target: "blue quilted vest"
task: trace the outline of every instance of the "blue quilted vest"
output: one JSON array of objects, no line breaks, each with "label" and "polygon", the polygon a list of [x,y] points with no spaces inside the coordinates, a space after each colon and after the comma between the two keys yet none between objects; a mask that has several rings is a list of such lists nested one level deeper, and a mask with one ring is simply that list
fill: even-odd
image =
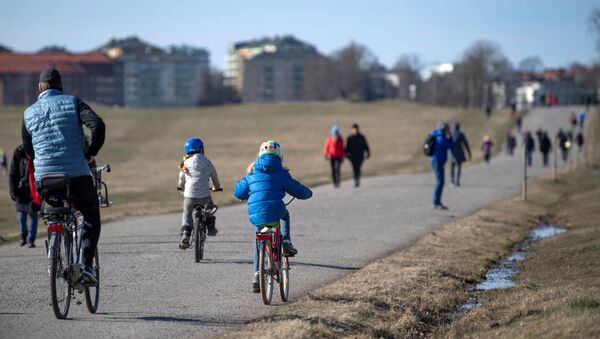
[{"label": "blue quilted vest", "polygon": [[86,176],[90,174],[85,155],[85,141],[83,131],[77,110],[77,97],[65,95],[58,89],[49,89],[38,95],[38,101],[24,111],[24,121],[27,131],[31,134],[35,157],[34,162],[34,176],[37,181],[44,174],[55,172],[64,172],[70,177]]}]

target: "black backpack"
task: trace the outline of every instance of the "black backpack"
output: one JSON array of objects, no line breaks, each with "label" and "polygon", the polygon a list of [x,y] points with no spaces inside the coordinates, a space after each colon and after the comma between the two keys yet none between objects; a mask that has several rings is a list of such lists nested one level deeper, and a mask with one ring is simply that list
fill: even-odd
[{"label": "black backpack", "polygon": [[423,152],[426,156],[430,157],[434,155],[436,142],[436,137],[431,134],[429,134],[425,140],[425,141],[423,145]]}]

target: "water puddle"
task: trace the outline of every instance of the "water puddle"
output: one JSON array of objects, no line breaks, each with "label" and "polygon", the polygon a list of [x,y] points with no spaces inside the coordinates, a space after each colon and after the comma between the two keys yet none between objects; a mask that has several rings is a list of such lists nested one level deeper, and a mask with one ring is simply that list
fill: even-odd
[{"label": "water puddle", "polygon": [[[566,229],[552,225],[542,225],[530,231],[526,239],[514,246],[510,254],[491,267],[487,272],[484,280],[476,284],[467,287],[467,289],[481,291],[505,288],[516,286],[516,284],[511,278],[519,272],[519,262],[523,261],[524,259],[533,255],[529,250],[530,245],[540,240],[547,238],[566,232]],[[470,296],[465,303],[459,307],[458,312],[460,314],[477,307],[481,304],[476,296]]]}]

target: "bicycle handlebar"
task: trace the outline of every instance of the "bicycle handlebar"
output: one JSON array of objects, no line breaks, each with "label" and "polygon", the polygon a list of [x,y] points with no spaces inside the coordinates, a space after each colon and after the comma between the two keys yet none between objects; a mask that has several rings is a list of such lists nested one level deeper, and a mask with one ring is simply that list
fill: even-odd
[{"label": "bicycle handlebar", "polygon": [[94,172],[99,173],[103,171],[106,171],[107,173],[111,172],[111,167],[109,163],[105,164],[100,167],[92,167],[90,170]]},{"label": "bicycle handlebar", "polygon": [[294,197],[292,197],[289,201],[285,203],[285,206],[287,206],[291,204],[296,198]]}]

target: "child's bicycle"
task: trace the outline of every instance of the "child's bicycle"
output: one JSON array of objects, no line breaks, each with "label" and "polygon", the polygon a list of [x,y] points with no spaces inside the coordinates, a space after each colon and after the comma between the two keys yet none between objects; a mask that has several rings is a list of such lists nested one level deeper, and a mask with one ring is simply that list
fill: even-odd
[{"label": "child's bicycle", "polygon": [[[290,269],[288,256],[284,255],[282,246],[283,238],[280,229],[280,221],[276,221],[262,226],[256,234],[256,241],[259,242],[259,283],[262,300],[265,305],[269,305],[272,303],[273,289],[274,282],[278,282],[281,299],[284,302],[288,301],[289,295],[289,271]],[[287,207],[295,198],[291,198],[286,204]]]},{"label": "child's bicycle", "polygon": [[[211,203],[206,205],[195,205],[192,213],[193,219],[193,227],[189,245],[185,247],[180,243],[180,249],[185,249],[194,247],[195,258],[195,262],[198,263],[203,259],[204,245],[207,234],[207,220],[215,215],[219,207]],[[218,192],[222,191],[222,187],[221,189],[211,189],[212,192]]]}]

